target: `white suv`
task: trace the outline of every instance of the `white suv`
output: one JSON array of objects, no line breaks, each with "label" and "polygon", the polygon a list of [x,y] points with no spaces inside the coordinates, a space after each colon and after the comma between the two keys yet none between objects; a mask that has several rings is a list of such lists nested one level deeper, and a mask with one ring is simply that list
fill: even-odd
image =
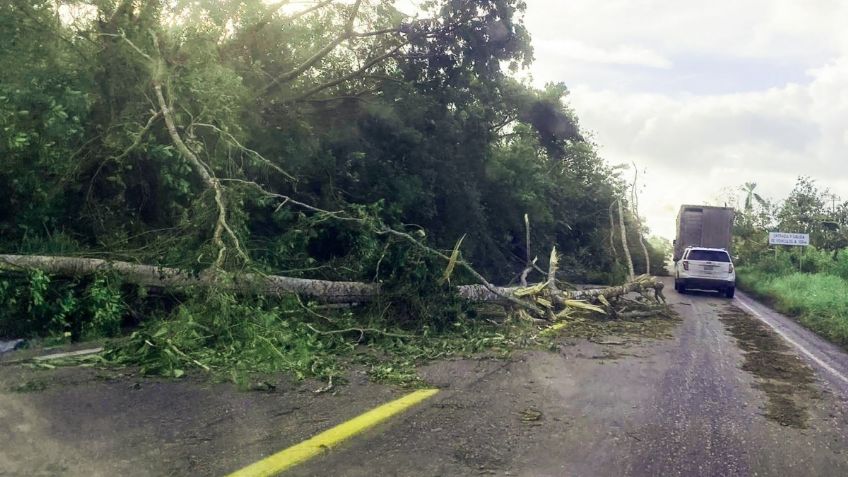
[{"label": "white suv", "polygon": [[697,247],[689,247],[684,250],[681,260],[677,261],[674,268],[675,288],[678,292],[683,293],[689,288],[715,290],[724,293],[727,298],[733,298],[735,290],[735,270],[730,256],[725,249],[721,249]]}]

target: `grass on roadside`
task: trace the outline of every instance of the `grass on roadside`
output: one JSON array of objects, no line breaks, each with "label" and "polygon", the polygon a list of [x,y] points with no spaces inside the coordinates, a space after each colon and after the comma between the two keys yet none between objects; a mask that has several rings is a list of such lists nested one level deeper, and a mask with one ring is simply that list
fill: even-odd
[{"label": "grass on roadside", "polygon": [[778,311],[798,318],[801,323],[831,341],[844,347],[848,347],[848,280],[838,276],[822,273],[793,273],[782,275],[774,275],[750,267],[741,267],[738,271],[738,283],[741,288],[769,301]]}]

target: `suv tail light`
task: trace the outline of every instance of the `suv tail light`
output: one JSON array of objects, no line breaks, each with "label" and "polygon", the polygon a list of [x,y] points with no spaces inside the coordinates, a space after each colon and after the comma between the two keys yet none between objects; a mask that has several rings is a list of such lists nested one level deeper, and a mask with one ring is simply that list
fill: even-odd
[{"label": "suv tail light", "polygon": [[689,261],[687,260],[685,260],[682,262],[684,270],[687,271],[689,270]]},{"label": "suv tail light", "polygon": [[730,263],[729,266],[728,273],[733,273],[734,271],[734,267],[732,263]]}]

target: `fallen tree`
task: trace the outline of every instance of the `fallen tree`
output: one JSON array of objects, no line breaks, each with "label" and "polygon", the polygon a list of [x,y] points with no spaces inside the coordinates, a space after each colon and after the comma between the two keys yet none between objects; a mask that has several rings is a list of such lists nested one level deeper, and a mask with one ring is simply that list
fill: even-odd
[{"label": "fallen tree", "polygon": [[[374,300],[380,293],[380,285],[376,283],[319,280],[252,273],[224,274],[208,271],[197,273],[175,268],[90,258],[57,256],[0,254],[0,272],[39,270],[50,275],[74,277],[91,275],[101,272],[113,272],[118,274],[124,282],[143,286],[169,288],[214,287],[242,294],[257,294],[269,296],[297,295],[324,303],[364,303]],[[615,312],[609,304],[610,300],[632,293],[638,293],[659,302],[664,300],[662,293],[663,284],[651,277],[643,275],[623,285],[610,287],[578,290],[558,290],[554,279],[556,260],[552,260],[552,266],[547,281],[525,287],[498,287],[490,284],[464,285],[457,287],[457,293],[463,298],[473,302],[490,302],[510,306],[520,301],[548,311],[546,318],[556,317],[553,313],[563,309],[586,307],[582,304],[599,304],[604,308],[592,307],[595,311]]]},{"label": "fallen tree", "polygon": [[90,275],[100,272],[116,272],[124,282],[142,286],[168,288],[215,287],[238,293],[253,293],[270,296],[281,296],[295,294],[326,303],[346,303],[367,302],[379,293],[379,285],[358,282],[333,281],[266,275],[252,273],[225,275],[209,271],[197,273],[175,268],[90,258],[57,256],[29,255],[0,255],[0,270],[7,271],[39,270],[49,275],[76,277]]}]

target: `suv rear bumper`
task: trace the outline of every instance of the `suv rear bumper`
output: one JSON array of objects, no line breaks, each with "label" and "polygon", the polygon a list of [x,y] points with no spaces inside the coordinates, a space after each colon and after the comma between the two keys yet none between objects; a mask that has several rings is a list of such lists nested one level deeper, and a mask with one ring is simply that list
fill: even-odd
[{"label": "suv rear bumper", "polygon": [[735,281],[731,280],[726,280],[706,278],[690,278],[682,277],[676,280],[678,285],[682,285],[686,288],[713,290],[725,290],[732,287],[735,287]]}]

